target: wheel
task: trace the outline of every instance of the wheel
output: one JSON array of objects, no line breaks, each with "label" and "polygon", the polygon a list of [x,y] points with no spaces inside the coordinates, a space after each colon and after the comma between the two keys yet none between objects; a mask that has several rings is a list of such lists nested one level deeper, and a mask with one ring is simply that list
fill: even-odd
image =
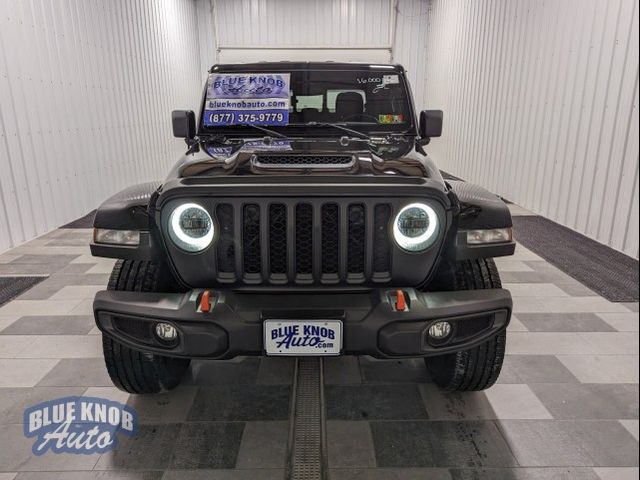
[{"label": "wheel", "polygon": [[[115,386],[124,391],[137,394],[154,393],[175,388],[182,378],[190,363],[190,359],[179,359],[141,352],[127,347],[103,334],[102,338],[104,358],[108,373]],[[108,290],[151,292],[178,291],[181,290],[167,266],[146,261],[119,260],[114,267],[108,283]]]},{"label": "wheel", "polygon": [[[481,390],[491,387],[496,381],[500,373],[504,358],[507,331],[503,329],[491,339],[469,350],[438,356],[425,358],[426,365],[434,381],[441,389],[451,391],[472,391]],[[456,262],[442,266],[435,280],[438,289],[459,290],[467,290],[501,288],[501,283],[498,271],[493,259],[477,259]]]}]

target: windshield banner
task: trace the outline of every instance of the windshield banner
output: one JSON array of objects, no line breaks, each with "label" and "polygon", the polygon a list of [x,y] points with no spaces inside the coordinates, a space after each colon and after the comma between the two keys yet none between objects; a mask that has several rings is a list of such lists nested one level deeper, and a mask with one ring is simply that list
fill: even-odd
[{"label": "windshield banner", "polygon": [[290,88],[290,74],[247,73],[237,74],[213,74],[209,75],[203,122],[205,126],[220,126],[248,124],[266,126],[273,125],[286,126],[289,120]]}]

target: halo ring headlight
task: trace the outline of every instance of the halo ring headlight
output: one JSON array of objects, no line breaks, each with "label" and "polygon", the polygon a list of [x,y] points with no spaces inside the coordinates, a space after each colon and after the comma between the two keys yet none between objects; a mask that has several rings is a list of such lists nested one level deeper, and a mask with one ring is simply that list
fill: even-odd
[{"label": "halo ring headlight", "polygon": [[214,227],[212,219],[210,215],[205,208],[195,203],[186,203],[178,206],[170,213],[168,230],[169,235],[174,244],[183,250],[190,252],[199,252],[205,249],[212,243],[214,236]]},{"label": "halo ring headlight", "polygon": [[393,235],[396,242],[402,249],[411,252],[417,252],[422,251],[431,246],[436,237],[439,226],[439,219],[434,209],[429,205],[422,203],[414,203],[404,206],[394,219],[393,228]]}]

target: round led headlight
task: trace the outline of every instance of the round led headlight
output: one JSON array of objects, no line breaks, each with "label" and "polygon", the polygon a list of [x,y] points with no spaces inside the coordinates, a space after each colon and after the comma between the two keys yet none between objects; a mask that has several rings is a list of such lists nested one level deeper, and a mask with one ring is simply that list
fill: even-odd
[{"label": "round led headlight", "polygon": [[396,243],[404,250],[412,252],[416,252],[424,250],[431,245],[437,236],[438,226],[438,218],[434,209],[428,205],[421,203],[414,203],[408,205],[401,209],[394,219],[393,229],[393,233]]},{"label": "round led headlight", "polygon": [[168,232],[171,239],[175,245],[184,250],[190,252],[198,252],[203,250],[211,244],[214,236],[214,229],[213,222],[210,215],[202,206],[194,203],[186,203],[176,207],[170,215]]}]

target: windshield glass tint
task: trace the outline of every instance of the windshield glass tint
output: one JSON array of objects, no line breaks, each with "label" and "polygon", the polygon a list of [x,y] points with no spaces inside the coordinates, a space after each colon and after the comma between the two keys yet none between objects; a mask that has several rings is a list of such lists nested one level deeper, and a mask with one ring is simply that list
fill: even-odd
[{"label": "windshield glass tint", "polygon": [[[287,103],[279,106],[280,110],[275,110],[270,102],[262,111],[241,109],[253,104],[244,102],[235,110],[214,110],[213,106],[230,105],[226,99],[233,96],[227,92],[225,100],[211,102],[216,90],[211,87],[216,78],[220,80],[221,74],[211,74],[208,92],[203,113],[203,126],[207,129],[244,130],[248,128],[241,124],[266,125],[274,129],[285,132],[306,127],[314,129],[313,123],[338,123],[363,132],[396,132],[407,131],[411,126],[411,116],[403,77],[395,73],[371,71],[349,71],[312,70],[308,71],[295,71],[285,74],[285,91],[278,95]],[[271,75],[248,72],[238,74],[238,76],[246,75],[245,83],[251,79],[250,75]],[[336,130],[323,129],[322,134],[337,135]],[[288,82],[288,101],[286,101],[286,82]],[[224,77],[221,81],[226,82],[230,78]],[[270,92],[265,98],[273,96]]]}]

